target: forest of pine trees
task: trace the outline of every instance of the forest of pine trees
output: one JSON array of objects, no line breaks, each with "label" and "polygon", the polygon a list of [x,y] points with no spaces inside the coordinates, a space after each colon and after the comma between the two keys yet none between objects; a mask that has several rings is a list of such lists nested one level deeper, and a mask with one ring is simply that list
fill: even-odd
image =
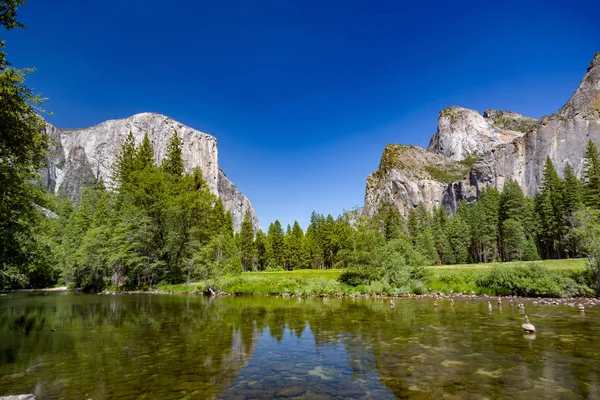
[{"label": "forest of pine trees", "polygon": [[[45,205],[61,216],[56,219],[45,219],[37,231],[37,241],[45,246],[44,257],[35,262],[46,267],[30,268],[33,272],[19,281],[3,277],[2,286],[14,287],[62,281],[86,290],[100,290],[107,287],[138,288],[151,287],[159,282],[176,283],[195,281],[209,281],[216,276],[277,269],[303,269],[353,268],[385,274],[394,267],[391,260],[399,254],[407,259],[417,257],[420,265],[449,264],[582,257],[588,253],[578,230],[580,209],[600,212],[600,158],[596,146],[590,141],[587,148],[582,179],[578,179],[568,163],[561,179],[549,157],[545,163],[540,191],[533,199],[525,196],[518,182],[508,179],[502,192],[494,188],[484,188],[475,203],[458,202],[456,214],[450,215],[441,207],[429,211],[421,204],[403,218],[394,206],[382,203],[377,214],[368,219],[355,209],[335,218],[313,212],[305,233],[296,221],[284,228],[278,220],[270,224],[267,231],[254,232],[250,216],[245,215],[240,233],[234,234],[231,216],[205,183],[199,168],[185,174],[181,152],[181,140],[175,131],[171,138],[165,158],[160,166],[156,165],[152,144],[146,134],[138,147],[130,132],[114,165],[114,187],[108,188],[101,180],[91,189],[86,189],[79,204],[73,206],[64,199],[48,195]],[[382,269],[387,262],[391,267]]]}]

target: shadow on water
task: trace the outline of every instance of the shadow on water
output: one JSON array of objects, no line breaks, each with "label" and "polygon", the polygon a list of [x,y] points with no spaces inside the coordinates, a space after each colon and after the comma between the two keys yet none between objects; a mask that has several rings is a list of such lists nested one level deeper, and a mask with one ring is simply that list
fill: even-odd
[{"label": "shadow on water", "polygon": [[535,335],[524,335],[520,328],[524,318],[520,310],[494,307],[490,312],[485,301],[457,302],[454,309],[443,300],[435,310],[431,300],[399,300],[393,309],[383,300],[333,299],[327,302],[315,299],[229,297],[210,299],[199,296],[157,295],[105,295],[13,293],[0,299],[0,395],[34,393],[41,398],[266,398],[440,398],[445,395],[460,398],[600,398],[600,309],[591,309],[582,315],[572,308],[527,305],[527,314],[538,329]]}]

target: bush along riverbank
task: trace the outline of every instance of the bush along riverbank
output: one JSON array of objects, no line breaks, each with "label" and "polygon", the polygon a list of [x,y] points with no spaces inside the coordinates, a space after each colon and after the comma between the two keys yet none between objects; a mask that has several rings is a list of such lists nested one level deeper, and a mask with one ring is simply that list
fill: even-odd
[{"label": "bush along riverbank", "polygon": [[[354,270],[306,270],[271,272],[250,272],[239,275],[219,277],[209,283],[221,294],[238,295],[275,295],[309,297],[340,296],[392,296],[415,295],[446,295],[451,294],[499,296],[515,296],[533,298],[559,298],[594,297],[594,281],[590,269],[551,269],[539,263],[518,263],[509,266],[501,264],[489,266],[485,269],[463,268],[452,270],[429,268],[405,269],[402,273],[380,274],[381,271]],[[145,291],[136,291],[127,293],[144,293],[205,294],[208,289],[208,282],[175,285],[161,284]],[[109,288],[108,292],[126,292],[113,288]]]}]

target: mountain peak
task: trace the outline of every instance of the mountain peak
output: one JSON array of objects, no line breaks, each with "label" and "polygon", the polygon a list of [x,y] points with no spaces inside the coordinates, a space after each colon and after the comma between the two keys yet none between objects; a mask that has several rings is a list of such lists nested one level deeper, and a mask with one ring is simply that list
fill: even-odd
[{"label": "mountain peak", "polygon": [[600,50],[593,57],[579,86],[573,95],[569,100],[559,111],[557,115],[562,118],[568,118],[588,120],[600,120]]}]

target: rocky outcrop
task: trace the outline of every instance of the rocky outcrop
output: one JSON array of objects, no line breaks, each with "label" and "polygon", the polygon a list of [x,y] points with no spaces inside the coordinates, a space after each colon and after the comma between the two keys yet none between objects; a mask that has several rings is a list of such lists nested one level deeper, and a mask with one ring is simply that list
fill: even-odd
[{"label": "rocky outcrop", "polygon": [[363,214],[370,216],[374,215],[382,204],[388,203],[395,205],[403,216],[407,216],[410,209],[417,207],[419,203],[425,204],[428,209],[444,205],[449,211],[455,211],[457,200],[462,197],[462,184],[453,184],[453,181],[460,181],[468,172],[468,166],[453,161],[445,157],[428,151],[418,146],[407,146],[390,144],[385,148],[378,170],[368,177]]},{"label": "rocky outcrop", "polygon": [[219,167],[218,184],[218,193],[225,209],[231,212],[234,225],[234,231],[238,232],[241,231],[241,227],[244,216],[248,213],[252,221],[254,227],[256,232],[260,227],[259,222],[255,211],[249,199],[241,193],[237,187],[229,180],[223,171]]},{"label": "rocky outcrop", "polygon": [[541,118],[535,129],[526,135],[506,145],[499,146],[486,154],[481,161],[475,164],[471,173],[471,182],[479,191],[482,186],[489,185],[502,189],[505,181],[509,178],[517,180],[528,195],[532,196],[540,189],[543,167],[547,157],[551,159],[560,176],[568,162],[579,177],[583,171],[583,158],[586,146],[590,139],[600,147],[600,51],[592,60],[580,85],[568,102],[555,114]]},{"label": "rocky outcrop", "polygon": [[226,210],[232,213],[235,231],[239,231],[243,217],[246,212],[250,213],[255,227],[258,231],[259,226],[255,211],[251,203],[231,182],[219,168],[218,161],[217,141],[215,137],[188,127],[166,116],[153,113],[141,113],[125,119],[110,120],[89,128],[72,130],[60,130],[47,123],[45,131],[54,141],[51,147],[46,167],[42,170],[41,181],[47,189],[75,201],[79,200],[82,188],[90,186],[100,178],[110,184],[113,176],[112,167],[128,134],[132,132],[137,145],[141,144],[144,134],[148,135],[153,146],[156,163],[160,164],[165,156],[170,137],[175,130],[183,140],[182,154],[185,170],[189,172],[196,167],[200,168],[210,190],[221,199]]},{"label": "rocky outcrop", "polygon": [[487,110],[483,116],[474,110],[453,106],[442,110],[439,115],[437,132],[433,136],[428,147],[429,151],[439,154],[454,160],[461,160],[486,153],[501,144],[509,143],[528,132],[535,124],[536,120],[511,111]]},{"label": "rocky outcrop", "polygon": [[[585,147],[590,139],[600,147],[600,51],[593,58],[581,83],[571,98],[557,113],[537,120],[511,111],[486,110],[482,116],[476,111],[458,107],[449,107],[440,112],[437,131],[431,140],[427,151],[421,149],[417,151],[396,153],[397,160],[392,163],[386,161],[387,168],[381,168],[367,179],[364,212],[372,216],[382,202],[394,203],[404,216],[407,210],[421,202],[429,209],[441,205],[452,211],[452,203],[460,199],[475,200],[483,187],[492,186],[502,190],[507,179],[515,179],[521,186],[526,194],[532,196],[539,190],[544,163],[549,155],[560,175],[568,162],[580,177],[582,172]],[[410,169],[404,170],[401,166],[405,157],[412,160]],[[382,163],[391,156],[387,146],[382,157]],[[423,171],[429,172],[429,178],[424,178]],[[438,158],[430,158],[434,153]]]}]

